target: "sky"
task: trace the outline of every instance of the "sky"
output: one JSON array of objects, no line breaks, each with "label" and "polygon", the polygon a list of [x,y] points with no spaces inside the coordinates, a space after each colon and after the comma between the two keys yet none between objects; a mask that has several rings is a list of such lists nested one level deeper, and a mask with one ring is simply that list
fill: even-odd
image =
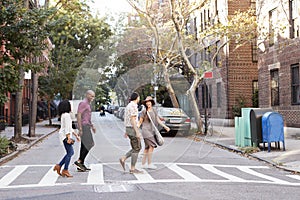
[{"label": "sky", "polygon": [[99,11],[99,13],[101,17],[105,16],[106,13],[111,13],[115,15],[122,12],[128,12],[132,10],[131,6],[128,4],[127,0],[94,0],[94,3],[91,3],[91,8],[94,12]]}]

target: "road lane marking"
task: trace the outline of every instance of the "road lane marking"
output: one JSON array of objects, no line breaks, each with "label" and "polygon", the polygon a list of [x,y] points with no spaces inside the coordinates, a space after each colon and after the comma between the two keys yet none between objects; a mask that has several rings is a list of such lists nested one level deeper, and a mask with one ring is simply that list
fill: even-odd
[{"label": "road lane marking", "polygon": [[95,185],[100,184],[104,184],[104,177],[103,164],[91,164],[90,166],[91,170],[88,173],[87,183],[84,184]]},{"label": "road lane marking", "polygon": [[223,172],[222,171],[215,168],[215,166],[208,164],[202,164],[201,167],[202,167],[208,171],[220,176],[221,176],[231,181],[236,182],[245,182],[246,180],[227,173]]},{"label": "road lane marking", "polygon": [[[113,192],[120,191],[129,191],[134,184],[159,183],[186,183],[190,182],[201,183],[232,183],[236,182],[241,183],[266,184],[300,186],[300,182],[290,182],[276,178],[275,177],[254,171],[253,169],[270,169],[269,167],[263,166],[251,166],[229,165],[200,164],[192,163],[154,163],[165,166],[163,168],[170,170],[180,176],[179,178],[155,179],[148,173],[150,171],[143,170],[145,174],[133,174],[132,180],[123,180],[123,179],[112,181],[109,180],[105,181],[104,176],[105,171],[103,166],[113,165],[114,166],[120,163],[111,163],[91,164],[91,171],[86,173],[87,179],[83,179],[77,180],[79,182],[57,183],[58,175],[53,170],[52,165],[26,165],[4,166],[0,166],[0,168],[14,168],[0,179],[0,189],[27,188],[67,185],[73,184],[86,185],[93,185],[99,187],[99,191]],[[44,167],[46,166],[50,168],[41,179],[38,184],[9,185],[16,181],[22,173],[26,173],[26,169],[29,167]],[[210,179],[202,179],[186,169],[183,169],[182,166],[190,166],[201,167],[208,172],[211,172],[225,178],[220,180]],[[234,176],[229,173],[222,172],[222,169],[216,169],[219,167],[235,168],[245,173],[262,178],[263,180],[247,180]],[[300,176],[294,175],[285,175],[300,181]],[[156,170],[150,170],[154,172],[160,170],[159,168]],[[86,180],[85,184],[81,181]]]},{"label": "road lane marking", "polygon": [[300,180],[300,176],[298,175],[287,175],[288,177],[298,180]]},{"label": "road lane marking", "polygon": [[[139,174],[137,173],[133,173],[133,174],[136,178],[138,182],[143,183],[153,183],[156,181],[153,178],[147,171],[142,169],[141,171],[144,172]],[[129,169],[130,169],[130,165],[128,164],[126,164]]]},{"label": "road lane marking", "polygon": [[53,171],[53,167],[51,167],[45,175],[40,181],[38,184],[39,185],[46,186],[50,186],[55,185],[56,182],[59,176],[56,172],[57,171]]},{"label": "road lane marking", "polygon": [[201,179],[190,172],[182,168],[181,168],[175,164],[171,163],[167,164],[164,165],[167,167],[174,172],[184,179],[184,180],[189,181],[197,181],[195,182],[201,181]]},{"label": "road lane marking", "polygon": [[274,177],[269,176],[258,172],[251,169],[249,167],[239,166],[240,167],[236,167],[240,170],[246,173],[256,176],[261,178],[266,179],[273,182],[283,184],[289,184],[289,182],[279,179],[278,179]]},{"label": "road lane marking", "polygon": [[21,174],[28,168],[28,166],[22,165],[20,166],[15,166],[14,169],[13,169],[3,177],[0,180],[0,187],[4,187],[9,185],[10,184]]}]

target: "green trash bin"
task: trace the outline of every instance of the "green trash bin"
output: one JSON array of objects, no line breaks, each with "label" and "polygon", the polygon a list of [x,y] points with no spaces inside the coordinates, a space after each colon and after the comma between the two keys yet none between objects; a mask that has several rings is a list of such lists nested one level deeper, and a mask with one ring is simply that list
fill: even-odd
[{"label": "green trash bin", "polygon": [[235,117],[235,144],[236,146],[240,146],[241,144],[241,137],[240,132],[241,134],[240,127],[240,118],[242,117]]},{"label": "green trash bin", "polygon": [[250,111],[254,108],[242,108],[243,127],[243,130],[242,130],[244,133],[244,138],[242,138],[242,145],[243,143],[242,147],[248,146],[252,146],[251,135],[250,117]]},{"label": "green trash bin", "polygon": [[251,141],[251,137],[250,118],[250,111],[254,108],[242,108],[242,116],[240,117],[235,117],[235,145],[241,147],[251,146],[252,145]]}]

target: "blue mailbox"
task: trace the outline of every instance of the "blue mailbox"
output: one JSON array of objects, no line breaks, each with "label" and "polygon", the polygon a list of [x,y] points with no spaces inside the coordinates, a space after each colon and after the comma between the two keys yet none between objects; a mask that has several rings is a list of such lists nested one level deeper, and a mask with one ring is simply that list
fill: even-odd
[{"label": "blue mailbox", "polygon": [[282,142],[283,144],[283,150],[285,150],[284,137],[284,124],[282,116],[279,113],[275,112],[268,112],[264,114],[262,118],[262,137],[263,143],[268,143],[268,152],[270,152],[271,141],[272,142]]}]

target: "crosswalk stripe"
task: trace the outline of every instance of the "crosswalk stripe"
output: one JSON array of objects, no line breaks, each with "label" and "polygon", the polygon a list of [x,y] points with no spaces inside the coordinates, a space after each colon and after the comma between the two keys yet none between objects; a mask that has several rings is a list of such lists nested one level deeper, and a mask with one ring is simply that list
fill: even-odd
[{"label": "crosswalk stripe", "polygon": [[251,169],[248,167],[240,166],[236,168],[240,169],[242,171],[247,173],[261,178],[266,179],[273,182],[284,184],[288,184],[289,182],[282,180],[278,179],[274,177],[269,176],[258,172]]},{"label": "crosswalk stripe", "polygon": [[[138,174],[134,173],[133,175],[135,176],[138,182],[147,183],[151,182],[151,183],[155,182],[155,178],[154,180],[153,177],[145,170],[141,170],[144,172],[140,174]],[[130,165],[127,164],[127,166],[130,170]],[[131,182],[135,182],[137,181],[133,181]]]},{"label": "crosswalk stripe", "polygon": [[15,166],[15,168],[13,169],[7,174],[2,178],[0,180],[0,187],[3,187],[7,186],[11,183],[21,174],[29,167],[27,166]]},{"label": "crosswalk stripe", "polygon": [[288,177],[298,180],[300,180],[300,176],[298,175],[287,175]]},{"label": "crosswalk stripe", "polygon": [[209,171],[215,174],[223,177],[231,181],[242,182],[246,181],[245,180],[241,178],[237,177],[233,175],[231,175],[227,173],[221,171],[217,169],[212,165],[208,164],[202,164],[201,166],[208,171]]},{"label": "crosswalk stripe", "polygon": [[38,184],[41,185],[46,186],[51,185],[49,186],[54,185],[55,185],[56,182],[59,176],[55,171],[54,172],[52,166],[45,175],[40,181]]},{"label": "crosswalk stripe", "polygon": [[177,166],[176,164],[171,163],[169,164],[165,164],[165,166],[169,168],[169,169],[173,171],[183,178],[184,180],[189,181],[200,181],[201,179],[186,170],[183,169]]},{"label": "crosswalk stripe", "polygon": [[[86,174],[87,178],[84,183],[75,179],[73,180],[76,182],[58,183],[57,182],[59,176],[53,170],[52,165],[34,165],[0,166],[0,168],[11,168],[9,172],[0,179],[0,188],[30,188],[50,186],[68,185],[70,184],[77,183],[81,185],[95,185],[100,187],[99,191],[113,192],[118,191],[126,191],[131,189],[127,187],[127,184],[154,183],[163,183],[186,182],[210,182],[227,183],[231,182],[248,183],[277,184],[280,185],[287,185],[300,186],[300,182],[291,182],[258,172],[255,170],[260,168],[269,169],[268,167],[260,166],[249,166],[227,165],[201,164],[191,163],[158,163],[164,166],[181,177],[178,178],[156,179],[151,176],[150,170],[143,170],[144,174],[132,174],[131,180],[115,180],[115,182],[108,179],[106,182],[104,179],[104,174],[105,170],[103,166],[111,164],[116,165],[116,163],[90,164],[91,170]],[[24,178],[20,175],[27,173],[26,170],[30,167],[48,167],[49,169],[37,184],[27,184],[19,185],[13,184],[16,180]],[[191,170],[184,169],[184,166],[192,166],[202,168],[208,172],[210,172],[224,178],[219,180],[213,179],[202,179],[194,174],[193,174]],[[234,175],[221,171],[223,167],[230,168],[235,168],[243,172],[264,179],[262,180],[246,180]],[[286,176],[300,181],[300,175],[286,175]],[[130,167],[128,162],[127,167]]]},{"label": "crosswalk stripe", "polygon": [[90,165],[91,171],[89,171],[87,181],[86,185],[87,184],[104,184],[103,166],[103,165],[104,164],[92,164]]}]

